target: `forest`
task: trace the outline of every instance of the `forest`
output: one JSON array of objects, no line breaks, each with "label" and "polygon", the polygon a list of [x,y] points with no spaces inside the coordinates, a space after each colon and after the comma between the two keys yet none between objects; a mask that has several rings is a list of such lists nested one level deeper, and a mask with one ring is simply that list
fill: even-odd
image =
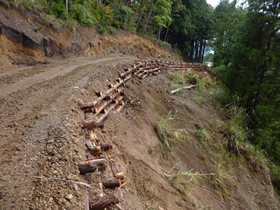
[{"label": "forest", "polygon": [[[211,71],[218,78],[218,82],[227,97],[222,98],[225,106],[232,104],[243,110],[242,126],[246,129],[247,133],[240,141],[247,141],[254,145],[255,149],[263,152],[271,172],[272,180],[276,191],[280,192],[280,4],[279,0],[248,0],[241,3],[237,1],[222,0],[215,9],[204,0],[134,0],[130,1],[122,0],[41,0],[34,1],[30,0],[15,0],[15,4],[22,4],[30,8],[50,15],[66,23],[75,23],[99,29],[101,33],[113,32],[110,27],[120,28],[133,31],[151,38],[181,52],[187,61],[202,63],[206,54],[207,61],[212,61],[214,65]],[[239,143],[234,139],[231,145],[235,146]]]}]

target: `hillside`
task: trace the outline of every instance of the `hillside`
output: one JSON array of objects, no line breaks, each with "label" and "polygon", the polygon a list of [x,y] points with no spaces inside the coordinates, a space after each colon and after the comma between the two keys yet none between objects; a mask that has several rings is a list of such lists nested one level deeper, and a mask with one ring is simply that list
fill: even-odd
[{"label": "hillside", "polygon": [[[0,173],[0,209],[86,209],[89,198],[91,202],[105,194],[111,194],[112,190],[101,191],[98,183],[110,180],[112,171],[124,172],[124,186],[116,193],[121,202],[110,209],[280,209],[280,202],[275,198],[268,170],[255,156],[250,156],[245,150],[238,155],[232,154],[223,148],[222,141],[228,130],[224,122],[228,118],[221,108],[217,108],[208,95],[202,95],[198,88],[183,91],[174,95],[170,94],[170,87],[175,77],[186,72],[176,71],[174,65],[165,65],[166,69],[140,80],[134,75],[125,83],[123,100],[126,104],[121,111],[111,111],[104,122],[104,129],[94,128],[95,137],[92,133],[84,133],[81,123],[85,116],[81,108],[87,102],[98,100],[97,91],[107,92],[109,84],[116,84],[115,80],[126,68],[150,62],[160,56],[165,61],[174,60],[182,62],[182,56],[154,43],[150,40],[130,32],[114,29],[114,33],[101,34],[94,28],[69,25],[64,25],[58,22],[49,20],[47,16],[19,7],[8,7],[0,2],[0,91],[0,114],[1,118],[0,139],[0,159],[2,169]],[[109,142],[113,149],[108,153],[103,152],[98,158],[104,158],[111,160],[116,169],[109,164],[104,171],[81,175],[78,166],[85,160],[94,158],[84,144],[89,139]],[[170,111],[175,117],[165,129],[172,129],[167,135],[176,141],[168,149],[158,136],[155,128],[161,120],[166,118]],[[196,68],[189,75],[199,75],[200,80],[211,77],[207,71]],[[209,82],[206,89],[213,87],[215,82]],[[87,120],[96,116],[87,113]],[[42,30],[35,33],[34,29],[41,26]],[[200,102],[194,99],[200,95]],[[187,86],[193,82],[188,80]],[[185,172],[185,176],[180,175]]]}]

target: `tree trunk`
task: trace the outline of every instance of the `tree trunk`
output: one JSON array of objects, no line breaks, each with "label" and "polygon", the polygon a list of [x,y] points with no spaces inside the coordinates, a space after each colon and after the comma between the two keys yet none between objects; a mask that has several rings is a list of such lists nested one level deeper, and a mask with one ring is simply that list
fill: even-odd
[{"label": "tree trunk", "polygon": [[195,56],[195,62],[199,61],[198,60],[198,40],[196,40],[195,43],[195,51],[196,49]]},{"label": "tree trunk", "polygon": [[68,0],[65,0],[66,10],[67,16],[68,14]]},{"label": "tree trunk", "polygon": [[166,42],[168,34],[168,29],[169,31],[170,23],[166,29],[165,37],[164,38],[164,42]]},{"label": "tree trunk", "polygon": [[203,44],[203,40],[198,41],[200,42],[199,51],[198,62],[201,63],[202,63],[202,52]]},{"label": "tree trunk", "polygon": [[162,26],[159,26],[158,34],[157,35],[157,39],[160,40],[160,37]]},{"label": "tree trunk", "polygon": [[190,56],[190,60],[193,60],[194,48],[194,40],[191,40],[191,47]]},{"label": "tree trunk", "polygon": [[203,47],[202,59],[202,63],[203,63],[205,52],[206,44],[206,40],[204,40]]}]

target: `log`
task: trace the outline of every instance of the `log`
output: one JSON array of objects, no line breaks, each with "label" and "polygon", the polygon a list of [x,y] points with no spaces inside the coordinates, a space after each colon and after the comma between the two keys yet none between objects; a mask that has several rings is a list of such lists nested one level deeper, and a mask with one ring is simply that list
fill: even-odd
[{"label": "log", "polygon": [[[113,102],[114,99],[121,93],[122,93],[123,89],[121,89],[120,93],[118,90],[117,93],[116,93],[112,96],[110,96],[110,99],[106,102],[98,109],[95,111],[95,115],[97,115],[101,112],[102,112],[103,109],[104,111],[105,107],[106,107]],[[106,112],[107,111],[104,112],[105,114]]]},{"label": "log", "polygon": [[86,129],[90,130],[98,127],[101,128],[105,127],[104,126],[103,121],[107,116],[111,110],[115,108],[117,104],[113,104],[99,119],[95,120],[94,119],[87,121],[83,121],[81,122],[82,128],[82,129]]},{"label": "log", "polygon": [[85,161],[84,161],[79,164],[78,163],[78,168],[80,172],[80,174],[90,173],[95,171],[99,165],[100,166],[106,165],[105,164],[105,159],[93,159]]},{"label": "log", "polygon": [[111,194],[107,195],[101,198],[97,201],[96,202],[92,202],[90,205],[90,209],[93,210],[104,210],[102,209],[108,208],[120,202],[118,198],[117,198],[115,194]]},{"label": "log", "polygon": [[111,149],[112,149],[112,145],[108,143],[107,143],[100,145],[102,151],[107,151]]},{"label": "log", "polygon": [[125,105],[125,104],[122,100],[121,104],[122,105],[118,107],[117,110],[118,113],[121,112],[121,111]]},{"label": "log", "polygon": [[100,120],[92,120],[88,121],[83,121],[81,122],[82,128],[82,129],[86,129],[91,130],[98,127],[101,128],[105,127],[104,126],[103,122],[101,121],[103,120],[98,121]]},{"label": "log", "polygon": [[189,85],[191,86],[187,86],[181,87],[177,89],[170,91],[171,94],[173,94],[183,89],[190,89],[197,86],[198,85]]},{"label": "log", "polygon": [[102,92],[101,91],[97,91],[95,92],[98,97],[102,96]]},{"label": "log", "polygon": [[102,153],[101,147],[99,146],[96,147],[90,150],[91,155],[98,155]]},{"label": "log", "polygon": [[113,189],[117,187],[120,187],[120,181],[116,179],[117,180],[111,180],[108,182],[102,183],[104,187],[104,188],[108,188]]},{"label": "log", "polygon": [[118,172],[120,173],[115,174],[115,178],[118,179],[122,179],[120,180],[124,179],[124,173],[122,172]]},{"label": "log", "polygon": [[103,94],[99,98],[92,102],[89,102],[85,104],[84,105],[82,109],[92,108],[101,101],[108,95],[113,91],[118,89],[117,88],[123,84],[125,84],[123,83],[130,79],[132,75],[130,75],[126,77],[118,83],[113,86],[113,87],[108,90]]}]

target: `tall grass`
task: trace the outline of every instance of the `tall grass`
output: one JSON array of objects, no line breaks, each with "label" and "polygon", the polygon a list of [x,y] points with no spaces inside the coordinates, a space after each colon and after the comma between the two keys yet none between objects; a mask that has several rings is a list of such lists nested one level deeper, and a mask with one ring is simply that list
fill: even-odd
[{"label": "tall grass", "polygon": [[171,150],[172,144],[173,146],[176,142],[177,141],[183,141],[187,140],[188,136],[188,132],[183,129],[175,129],[175,127],[172,121],[176,118],[176,114],[172,115],[171,112],[171,110],[165,118],[164,118],[156,125],[155,130],[158,136],[162,141],[166,149]]}]

